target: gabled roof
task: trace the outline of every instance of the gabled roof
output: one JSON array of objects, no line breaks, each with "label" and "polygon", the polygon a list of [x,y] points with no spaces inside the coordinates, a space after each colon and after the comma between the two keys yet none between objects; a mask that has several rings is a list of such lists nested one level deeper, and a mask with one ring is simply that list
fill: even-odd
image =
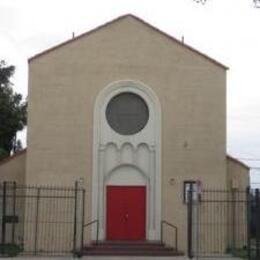
[{"label": "gabled roof", "polygon": [[233,157],[229,155],[226,155],[227,159],[228,159],[234,162],[239,164],[245,168],[249,170],[250,170],[250,167],[238,159]]},{"label": "gabled roof", "polygon": [[22,150],[17,152],[12,155],[5,158],[1,160],[0,161],[0,165],[4,164],[17,157],[18,156],[19,156],[26,153],[27,149],[26,148]]},{"label": "gabled roof", "polygon": [[228,67],[219,62],[203,53],[186,44],[170,35],[164,32],[150,24],[143,20],[138,17],[131,14],[126,14],[115,19],[102,25],[95,28],[95,29],[91,30],[73,38],[59,44],[35,55],[30,58],[29,57],[29,62],[33,61],[35,59],[56,49],[68,44],[81,38],[87,36],[112,24],[118,22],[122,20],[130,17],[149,27],[157,32],[178,44],[191,51],[203,57],[213,63],[226,70],[228,69]]}]

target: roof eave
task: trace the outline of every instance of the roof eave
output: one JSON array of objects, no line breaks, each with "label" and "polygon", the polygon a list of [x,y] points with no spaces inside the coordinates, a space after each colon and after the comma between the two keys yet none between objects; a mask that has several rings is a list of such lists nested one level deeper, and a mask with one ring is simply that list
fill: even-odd
[{"label": "roof eave", "polygon": [[4,164],[21,155],[25,153],[26,153],[27,149],[26,148],[22,150],[17,152],[16,153],[1,160],[0,161],[0,165]]},{"label": "roof eave", "polygon": [[243,162],[236,158],[229,155],[226,155],[226,157],[234,162],[238,163],[239,164],[249,170],[250,170],[250,167]]}]

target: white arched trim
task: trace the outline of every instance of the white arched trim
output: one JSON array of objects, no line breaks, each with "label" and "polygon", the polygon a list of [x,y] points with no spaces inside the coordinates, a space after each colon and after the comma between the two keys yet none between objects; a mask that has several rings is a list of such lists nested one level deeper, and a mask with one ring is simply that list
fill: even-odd
[{"label": "white arched trim", "polygon": [[[139,178],[142,185],[146,185],[149,181],[149,179],[143,170],[142,170],[136,166],[131,164],[129,164],[125,163],[127,164],[122,164],[115,167],[107,173],[104,179],[105,179],[105,183],[109,183],[109,182],[112,178],[116,178],[113,176],[117,176],[119,171],[122,169],[125,169],[130,168],[140,176],[142,178]],[[128,183],[123,184],[125,185],[129,185],[129,181]],[[112,185],[117,184],[115,183],[111,183]]]},{"label": "white arched trim", "polygon": [[[105,238],[105,188],[106,182],[115,169],[125,166],[132,167],[140,172],[144,176],[146,176],[146,185],[149,192],[147,199],[147,207],[149,211],[147,215],[147,232],[146,237],[151,240],[160,239],[161,205],[161,109],[159,99],[151,88],[139,81],[129,80],[121,80],[112,83],[105,87],[98,95],[95,103],[94,114],[93,141],[93,162],[92,185],[92,219],[99,219],[100,223],[100,239]],[[120,135],[112,130],[106,121],[105,112],[108,102],[115,96],[123,92],[128,92],[136,94],[143,98],[149,109],[149,118],[146,126],[137,134],[126,136]],[[112,157],[114,164],[108,167],[105,165],[107,150],[109,146],[113,151]],[[137,155],[140,148],[140,153],[145,153],[144,157],[146,160],[146,168],[141,169],[138,165],[139,161]],[[125,162],[121,155],[125,146],[129,147],[128,153],[132,153],[130,161]],[[95,235],[93,230],[93,240]]]}]

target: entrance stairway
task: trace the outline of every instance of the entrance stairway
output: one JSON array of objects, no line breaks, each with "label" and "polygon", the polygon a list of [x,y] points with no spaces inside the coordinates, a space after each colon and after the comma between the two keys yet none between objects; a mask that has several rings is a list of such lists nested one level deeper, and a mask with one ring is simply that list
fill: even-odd
[{"label": "entrance stairway", "polygon": [[159,241],[105,241],[101,242],[101,241],[97,244],[93,243],[87,246],[85,246],[82,252],[82,255],[100,255],[105,256],[103,255],[110,256],[180,256],[184,254],[178,251],[171,247],[169,247]]}]

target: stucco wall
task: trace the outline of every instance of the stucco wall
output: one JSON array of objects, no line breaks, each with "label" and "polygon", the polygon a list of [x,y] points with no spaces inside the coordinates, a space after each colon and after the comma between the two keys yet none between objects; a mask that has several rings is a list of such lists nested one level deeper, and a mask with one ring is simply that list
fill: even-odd
[{"label": "stucco wall", "polygon": [[[112,82],[125,79],[141,81],[152,89],[158,97],[161,105],[162,117],[161,171],[162,179],[162,218],[168,220],[179,227],[180,249],[186,250],[186,205],[182,204],[183,180],[201,180],[204,187],[222,188],[226,187],[226,85],[225,69],[202,56],[186,48],[131,17],[121,20],[32,60],[29,65],[29,89],[28,152],[26,182],[32,184],[39,184],[72,185],[75,180],[83,178],[88,195],[86,199],[86,208],[91,210],[91,189],[93,138],[93,114],[96,97],[103,88]],[[86,221],[91,219],[91,211],[86,209]]]},{"label": "stucco wall", "polygon": [[26,150],[24,150],[12,156],[3,160],[4,161],[0,161],[0,183],[4,181],[8,181],[12,182],[14,181],[18,184],[24,184],[25,176],[26,156]]},{"label": "stucco wall", "polygon": [[[231,156],[227,156],[227,181],[228,189],[232,192],[230,193],[231,197],[230,200],[243,201],[247,201],[246,193],[246,189],[250,184],[250,179],[249,174],[250,168],[246,165]],[[246,245],[247,237],[247,217],[246,210],[247,212],[246,203],[234,203],[230,212],[230,222],[233,223],[233,227],[239,225],[236,223],[240,223],[240,228],[235,228],[235,230],[230,229],[228,236],[229,247],[230,246],[238,248],[242,248]]]}]

